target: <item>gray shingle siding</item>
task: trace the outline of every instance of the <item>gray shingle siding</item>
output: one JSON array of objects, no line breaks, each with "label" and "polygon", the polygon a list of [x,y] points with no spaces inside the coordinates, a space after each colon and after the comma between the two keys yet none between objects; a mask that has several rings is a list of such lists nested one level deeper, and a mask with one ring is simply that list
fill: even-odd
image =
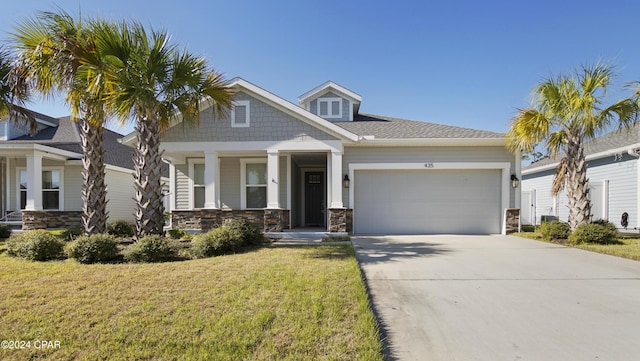
[{"label": "gray shingle siding", "polygon": [[323,131],[302,121],[244,93],[236,93],[234,100],[248,100],[250,104],[250,127],[232,127],[228,114],[222,117],[214,118],[211,106],[202,111],[199,126],[191,128],[179,124],[170,129],[163,138],[163,142],[200,141],[217,141],[221,142],[236,141],[272,141],[299,140],[311,138],[319,140],[333,140],[338,139]]}]

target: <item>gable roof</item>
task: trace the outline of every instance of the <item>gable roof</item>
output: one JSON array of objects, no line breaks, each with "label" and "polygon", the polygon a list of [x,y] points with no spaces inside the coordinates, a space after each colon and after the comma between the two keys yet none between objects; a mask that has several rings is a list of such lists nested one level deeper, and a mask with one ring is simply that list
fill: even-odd
[{"label": "gable roof", "polygon": [[[83,152],[81,144],[79,125],[68,116],[55,119],[57,126],[44,128],[32,136],[28,135],[21,136],[7,141],[0,141],[0,144],[39,144],[79,154],[79,160]],[[130,169],[134,169],[133,158],[133,149],[117,141],[123,135],[104,128],[105,163],[111,165]]]},{"label": "gable roof", "polygon": [[[609,156],[614,153],[627,150],[626,148],[636,148],[640,147],[640,123],[638,123],[628,128],[622,128],[603,135],[584,144],[585,156],[589,159],[594,159]],[[523,170],[531,170],[539,168],[547,168],[556,165],[565,153],[563,152],[552,158],[544,158],[523,168]]]},{"label": "gable roof", "polygon": [[299,104],[305,103],[314,97],[314,96],[323,94],[333,90],[343,94],[350,98],[355,102],[360,103],[362,99],[360,95],[348,89],[337,84],[332,81],[326,81],[326,82],[301,95],[298,99]]}]

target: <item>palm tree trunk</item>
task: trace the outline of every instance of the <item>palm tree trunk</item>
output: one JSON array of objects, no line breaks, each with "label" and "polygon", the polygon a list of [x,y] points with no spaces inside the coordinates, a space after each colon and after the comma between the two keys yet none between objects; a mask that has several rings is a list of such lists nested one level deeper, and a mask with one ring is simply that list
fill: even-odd
[{"label": "palm tree trunk", "polygon": [[81,120],[80,125],[81,141],[83,153],[83,157],[82,161],[83,165],[82,173],[83,183],[82,187],[83,211],[82,217],[84,233],[88,235],[106,232],[106,226],[108,215],[106,208],[107,204],[105,177],[104,151],[103,130],[102,126],[94,126],[85,120]]},{"label": "palm tree trunk", "polygon": [[568,163],[567,167],[568,177],[568,187],[567,187],[569,207],[569,226],[573,232],[579,225],[591,222],[591,209],[588,180],[586,176],[587,165],[584,153],[584,149],[580,138],[576,137],[569,140],[567,147],[567,153]]},{"label": "palm tree trunk", "polygon": [[144,118],[139,120],[136,127],[137,133],[137,143],[135,151],[135,169],[134,180],[135,196],[136,236],[138,239],[150,234],[160,234],[163,232],[164,220],[164,209],[162,195],[161,175],[162,163],[162,154],[160,151],[160,137],[159,124],[155,121]]}]

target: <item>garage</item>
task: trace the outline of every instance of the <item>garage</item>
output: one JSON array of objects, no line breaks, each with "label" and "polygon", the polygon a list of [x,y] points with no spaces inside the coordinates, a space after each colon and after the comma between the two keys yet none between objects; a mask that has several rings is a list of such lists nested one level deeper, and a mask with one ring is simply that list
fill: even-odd
[{"label": "garage", "polygon": [[501,196],[502,192],[501,169],[423,169],[397,170],[365,169],[354,171],[354,234],[495,234],[501,232]]}]

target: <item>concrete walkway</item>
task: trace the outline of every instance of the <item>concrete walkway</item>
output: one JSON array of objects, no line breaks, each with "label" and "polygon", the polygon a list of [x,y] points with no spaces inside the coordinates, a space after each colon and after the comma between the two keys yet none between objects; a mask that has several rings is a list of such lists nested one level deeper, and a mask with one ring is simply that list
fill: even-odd
[{"label": "concrete walkway", "polygon": [[352,241],[369,287],[375,310],[388,342],[388,358],[392,360],[492,360],[640,360],[640,262],[509,236],[389,236],[385,237],[353,237]]}]

